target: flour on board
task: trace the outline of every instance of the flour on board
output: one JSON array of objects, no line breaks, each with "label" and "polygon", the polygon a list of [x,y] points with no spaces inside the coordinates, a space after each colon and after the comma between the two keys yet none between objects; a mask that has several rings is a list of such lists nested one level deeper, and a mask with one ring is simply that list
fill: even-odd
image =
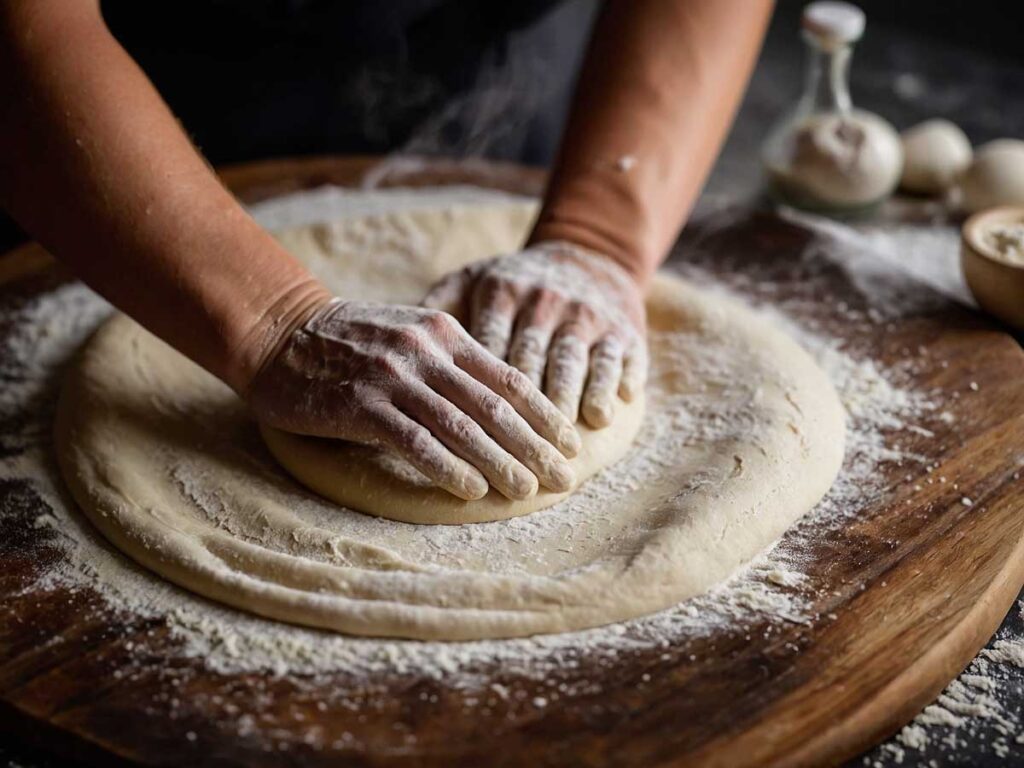
[{"label": "flour on board", "polygon": [[[547,671],[571,665],[584,657],[612,664],[618,656],[640,649],[675,648],[720,629],[765,624],[809,624],[817,620],[811,608],[815,585],[802,570],[807,543],[856,519],[879,491],[880,464],[905,465],[921,483],[936,482],[919,458],[901,445],[951,419],[940,407],[940,393],[916,391],[905,383],[917,351],[909,351],[905,364],[888,368],[847,348],[844,341],[788,315],[785,304],[759,309],[786,329],[827,371],[850,414],[847,462],[831,492],[780,545],[741,574],[710,593],[650,617],[577,633],[514,640],[438,643],[351,638],[260,619],[200,599],[141,570],[110,549],[71,505],[54,466],[50,441],[52,401],[60,368],[111,309],[86,288],[73,283],[44,295],[18,309],[16,330],[0,356],[0,367],[10,383],[0,390],[0,414],[27,414],[13,433],[5,434],[0,479],[26,479],[50,509],[25,522],[43,529],[62,557],[39,569],[38,580],[27,589],[44,600],[47,590],[86,590],[100,594],[104,611],[161,621],[171,630],[181,656],[200,659],[210,668],[224,673],[261,670],[279,674],[350,676],[361,680],[380,674],[429,677],[452,687],[483,690],[481,697],[502,695],[485,669],[499,663],[506,672],[543,680]],[[401,205],[437,205],[499,199],[499,194],[463,188],[442,192],[352,193],[331,189],[296,194],[255,207],[254,214],[266,227],[279,228]],[[438,547],[480,545],[472,526],[438,533]],[[686,265],[678,267],[691,279],[704,280],[709,290],[734,291]],[[581,503],[600,503],[601,484],[596,482],[582,492]],[[891,307],[875,306],[864,322],[886,323]],[[528,537],[538,519],[513,521],[514,534]],[[905,748],[928,737],[923,723],[907,734]],[[0,507],[0,516],[23,515],[20,509]],[[547,702],[568,692],[555,690],[542,698]]]}]

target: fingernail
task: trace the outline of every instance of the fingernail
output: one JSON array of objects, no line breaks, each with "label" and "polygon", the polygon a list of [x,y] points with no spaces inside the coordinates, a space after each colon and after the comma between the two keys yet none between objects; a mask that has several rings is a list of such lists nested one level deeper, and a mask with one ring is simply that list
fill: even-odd
[{"label": "fingernail", "polygon": [[604,400],[586,402],[583,408],[586,420],[592,427],[602,428],[608,426],[611,422],[613,413],[613,409],[610,403]]},{"label": "fingernail", "polygon": [[571,426],[566,426],[559,430],[557,438],[558,446],[561,452],[566,456],[570,458],[574,457],[578,454],[582,447],[581,439],[575,427]]},{"label": "fingernail", "polygon": [[463,486],[470,500],[477,500],[483,498],[489,490],[489,484],[483,476],[475,473],[467,473],[464,479]]},{"label": "fingernail", "polygon": [[557,492],[564,492],[572,489],[576,481],[576,476],[574,471],[568,462],[560,458],[551,462],[546,468],[547,474],[546,484],[550,490]]},{"label": "fingernail", "polygon": [[533,496],[537,491],[539,487],[538,481],[535,475],[527,470],[518,468],[511,473],[508,484],[511,495],[517,499],[524,499]]}]

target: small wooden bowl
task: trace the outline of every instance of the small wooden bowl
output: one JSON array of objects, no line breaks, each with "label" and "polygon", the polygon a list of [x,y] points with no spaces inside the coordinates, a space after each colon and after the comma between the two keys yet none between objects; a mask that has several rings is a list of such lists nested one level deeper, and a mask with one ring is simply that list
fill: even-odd
[{"label": "small wooden bowl", "polygon": [[1024,332],[1024,266],[1010,263],[982,237],[991,225],[1011,223],[1024,224],[1024,206],[1014,205],[994,208],[974,214],[963,224],[961,244],[961,265],[967,283],[973,295],[983,309],[1020,331]]}]

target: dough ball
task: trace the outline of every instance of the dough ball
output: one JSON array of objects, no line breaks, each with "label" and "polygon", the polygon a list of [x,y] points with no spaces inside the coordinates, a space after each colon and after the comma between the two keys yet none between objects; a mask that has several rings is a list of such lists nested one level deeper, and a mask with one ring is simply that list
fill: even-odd
[{"label": "dough ball", "polygon": [[940,194],[954,185],[957,179],[970,164],[972,159],[972,148],[969,140],[962,130],[950,121],[942,119],[932,119],[912,127],[904,132],[901,137],[904,155],[904,163],[900,185],[902,189],[912,192],[926,194]]},{"label": "dough ball", "polygon": [[961,178],[962,204],[965,210],[972,213],[996,206],[1014,204],[1024,204],[1024,141],[1012,139],[1000,139],[987,143],[978,149],[973,161]]}]

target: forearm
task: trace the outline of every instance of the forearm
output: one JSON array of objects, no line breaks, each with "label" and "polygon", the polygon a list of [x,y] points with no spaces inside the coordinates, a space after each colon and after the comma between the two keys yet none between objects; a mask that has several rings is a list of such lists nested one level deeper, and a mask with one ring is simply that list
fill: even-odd
[{"label": "forearm", "polygon": [[31,3],[10,3],[4,10],[0,76],[0,201],[21,225],[96,290],[148,328],[237,389],[244,390],[274,336],[273,328],[289,323],[323,298],[324,289],[244,212],[203,161],[143,73],[107,31],[94,3],[36,0]]},{"label": "forearm", "polygon": [[771,10],[771,0],[609,0],[602,11],[585,61],[570,118],[542,211],[530,241],[567,240],[613,257],[644,282],[665,257],[694,202],[721,146],[754,64]]}]

